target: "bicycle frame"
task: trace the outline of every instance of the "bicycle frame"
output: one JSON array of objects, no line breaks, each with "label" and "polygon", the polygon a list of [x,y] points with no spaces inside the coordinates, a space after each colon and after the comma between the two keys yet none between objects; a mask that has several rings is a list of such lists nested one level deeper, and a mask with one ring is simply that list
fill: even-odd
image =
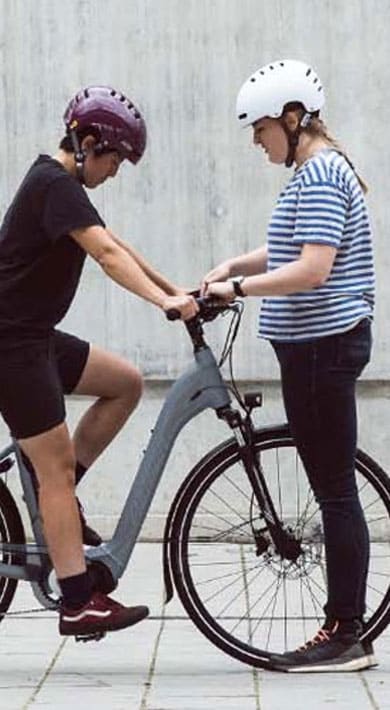
[{"label": "bicycle frame", "polygon": [[[147,514],[177,436],[186,423],[208,407],[217,411],[230,406],[231,400],[227,387],[223,380],[213,353],[209,346],[205,345],[194,353],[195,361],[172,386],[159,415],[154,429],[111,540],[97,547],[86,550],[86,559],[93,561],[100,561],[109,568],[115,580],[118,580],[125,570],[144,520]],[[0,460],[12,453],[16,454],[25,501],[29,514],[34,534],[36,545],[27,545],[26,550],[31,550],[31,555],[27,554],[26,565],[13,565],[0,563],[0,576],[33,581],[39,580],[47,554],[41,522],[30,475],[23,463],[17,443],[15,441],[0,453]],[[45,551],[44,558],[38,554]]]}]

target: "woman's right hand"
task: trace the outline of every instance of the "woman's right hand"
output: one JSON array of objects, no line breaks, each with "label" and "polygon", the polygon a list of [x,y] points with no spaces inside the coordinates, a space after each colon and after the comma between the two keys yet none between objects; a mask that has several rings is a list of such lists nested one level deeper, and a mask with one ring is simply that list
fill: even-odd
[{"label": "woman's right hand", "polygon": [[201,283],[200,292],[201,296],[204,297],[206,293],[209,284],[215,282],[222,282],[227,280],[231,276],[230,269],[230,261],[225,261],[220,264],[213,269],[204,276]]}]

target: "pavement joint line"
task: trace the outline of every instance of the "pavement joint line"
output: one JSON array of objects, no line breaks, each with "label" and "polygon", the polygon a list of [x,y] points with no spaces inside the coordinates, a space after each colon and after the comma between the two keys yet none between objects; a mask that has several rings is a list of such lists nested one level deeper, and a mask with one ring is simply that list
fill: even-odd
[{"label": "pavement joint line", "polygon": [[359,672],[359,677],[366,692],[373,709],[374,710],[380,710],[380,706],[377,703],[370,688],[366,678],[365,673],[361,672]]},{"label": "pavement joint line", "polygon": [[34,702],[41,690],[46,680],[50,674],[56,663],[68,639],[66,638],[61,640],[56,652],[52,658],[50,662],[42,676],[38,684],[31,695],[26,702],[22,707],[21,710],[27,710],[30,705]]},{"label": "pavement joint line", "polygon": [[148,673],[147,678],[144,684],[144,692],[142,697],[140,706],[139,710],[147,710],[147,705],[148,697],[150,693],[154,676],[156,665],[158,652],[162,635],[165,627],[166,620],[164,611],[165,609],[165,603],[163,599],[162,604],[162,611],[161,616],[153,617],[161,621],[158,633],[157,634],[152,654],[152,657]]},{"label": "pavement joint line", "polygon": [[[251,609],[250,602],[249,592],[249,588],[246,569],[245,564],[245,558],[243,550],[241,544],[240,549],[240,559],[242,567],[244,579],[245,594],[247,614],[248,617],[249,635],[251,639],[253,631],[250,614]],[[260,690],[259,675],[257,669],[252,669],[252,675],[255,699],[256,706],[256,710],[261,710],[260,701]]]},{"label": "pavement joint line", "polygon": [[254,688],[255,694],[256,710],[261,710],[260,697],[260,677],[259,673],[256,669],[252,669],[253,679]]}]

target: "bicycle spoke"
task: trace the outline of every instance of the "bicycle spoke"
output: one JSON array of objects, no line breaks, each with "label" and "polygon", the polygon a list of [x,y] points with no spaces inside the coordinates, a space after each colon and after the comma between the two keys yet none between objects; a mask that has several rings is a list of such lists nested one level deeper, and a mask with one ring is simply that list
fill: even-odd
[{"label": "bicycle spoke", "polygon": [[[227,503],[219,496],[213,491],[212,492],[214,497],[216,497],[219,501],[220,502],[224,503],[229,510],[238,518],[242,520],[245,524],[247,522],[245,518],[240,514],[238,514],[236,510],[231,506]],[[213,513],[213,514],[216,518],[221,520],[223,522],[230,524],[223,516],[219,514]],[[205,512],[207,511],[202,511]]]},{"label": "bicycle spoke", "polygon": [[[233,532],[238,532],[241,537],[246,539],[247,541],[248,535],[243,533],[242,528],[246,527],[250,527],[249,520],[245,522],[241,523],[234,526],[230,525],[226,530],[222,530],[200,523],[193,526],[193,528],[200,529],[209,530],[216,533],[218,533],[211,538],[207,538],[209,542],[223,542],[223,538],[225,538]],[[251,541],[253,538],[252,529],[249,534]]]},{"label": "bicycle spoke", "polygon": [[[257,598],[249,607],[249,611],[252,612],[263,598],[267,595],[268,591],[275,585],[275,578],[265,590],[262,595],[262,596]],[[267,604],[264,611],[260,613],[258,625],[264,618],[265,613],[268,608]],[[238,621],[231,633],[236,630],[243,620],[244,617],[241,617]],[[248,584],[247,587],[249,591],[250,584]]]},{"label": "bicycle spoke", "polygon": [[[281,582],[281,578],[276,578],[273,584],[269,586],[269,590],[272,586],[276,586],[275,591],[267,604],[259,618],[255,627],[254,632],[258,630],[261,624],[265,622],[267,618],[266,614],[268,610],[270,605],[272,604],[272,612],[268,620],[269,624],[268,637],[269,637],[272,629],[272,625],[277,601],[277,598]],[[255,604],[256,605],[259,600],[257,600]]]},{"label": "bicycle spoke", "polygon": [[277,450],[276,453],[276,461],[277,459],[276,465],[277,473],[278,489],[278,493],[279,511],[280,519],[283,519],[283,510],[282,495],[280,477],[280,471],[279,454],[279,450]]},{"label": "bicycle spoke", "polygon": [[[205,584],[209,584],[213,582],[215,582],[219,580],[225,579],[234,575],[236,575],[235,576],[241,572],[238,569],[237,571],[214,577],[203,580],[199,582],[198,583],[199,586],[204,586]],[[249,572],[250,571],[257,568],[257,564],[256,566],[250,568]]]},{"label": "bicycle spoke", "polygon": [[374,500],[367,504],[363,505],[362,506],[363,511],[365,512],[374,505],[377,505],[380,500],[379,496],[377,496]]},{"label": "bicycle spoke", "polygon": [[[217,619],[219,615],[223,615],[226,611],[238,598],[243,592],[245,588],[245,584],[237,593],[223,608],[217,615]],[[254,578],[249,582],[248,587],[264,572],[265,568],[263,568],[259,570],[258,571]],[[210,599],[215,598],[216,595],[212,595],[214,596]]]},{"label": "bicycle spoke", "polygon": [[223,476],[224,480],[226,480],[234,487],[249,503],[251,499],[251,495],[246,493],[234,482],[225,474]]}]

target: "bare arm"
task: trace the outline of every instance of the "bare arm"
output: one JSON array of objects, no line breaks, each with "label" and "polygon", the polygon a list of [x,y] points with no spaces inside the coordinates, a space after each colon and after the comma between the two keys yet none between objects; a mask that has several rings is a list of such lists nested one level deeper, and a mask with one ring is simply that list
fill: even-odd
[{"label": "bare arm", "polygon": [[206,292],[209,283],[225,281],[232,276],[243,275],[247,276],[262,273],[267,269],[267,246],[262,246],[254,251],[244,254],[221,263],[205,275],[201,284],[201,292],[203,296]]},{"label": "bare arm", "polygon": [[265,245],[257,249],[234,258],[228,261],[230,268],[230,276],[242,275],[247,276],[264,273],[267,268],[267,246]]},{"label": "bare arm", "polygon": [[[260,296],[283,295],[304,291],[309,291],[324,284],[330,275],[337,249],[329,246],[316,244],[304,244],[300,258],[267,273],[246,277],[241,284],[241,288],[244,294],[250,296]],[[207,294],[217,296],[229,300],[234,299],[234,291],[230,282],[224,283],[211,283],[207,288]]]},{"label": "bare arm", "polygon": [[172,296],[182,294],[186,291],[178,287],[169,281],[149,264],[137,251],[119,238],[110,230],[106,229],[107,232],[116,244],[129,254],[151,281],[167,294]]},{"label": "bare arm", "polygon": [[198,309],[194,299],[189,296],[167,296],[163,289],[146,274],[137,261],[131,254],[130,250],[126,250],[114,240],[108,231],[100,226],[92,226],[87,228],[72,231],[71,236],[101,267],[110,278],[129,291],[154,304],[164,309],[175,308],[181,312],[181,316],[186,319],[194,316]]}]

